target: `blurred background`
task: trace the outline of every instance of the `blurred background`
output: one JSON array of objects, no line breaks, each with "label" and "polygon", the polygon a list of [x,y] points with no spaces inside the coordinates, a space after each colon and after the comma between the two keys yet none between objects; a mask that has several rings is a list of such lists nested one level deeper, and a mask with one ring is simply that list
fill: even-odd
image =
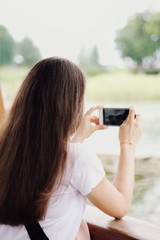
[{"label": "blurred background", "polygon": [[[54,56],[58,56],[67,58],[76,63],[83,69],[87,77],[86,102],[85,108],[87,109],[92,106],[99,105],[106,107],[127,107],[134,106],[138,113],[142,114],[143,136],[136,153],[136,180],[133,203],[129,215],[155,223],[160,223],[160,206],[159,202],[160,194],[160,2],[156,0],[114,0],[110,1],[104,0],[52,0],[40,1],[36,0],[32,1],[16,0],[12,1],[6,0],[0,0],[1,5],[0,12],[0,84],[5,103],[6,108],[10,107],[21,83],[32,66],[38,61],[43,58]],[[111,127],[107,130],[101,131],[93,134],[91,138],[86,140],[85,144],[93,149],[101,158],[105,168],[107,177],[112,180],[117,164],[119,151],[118,134],[118,128]]]}]

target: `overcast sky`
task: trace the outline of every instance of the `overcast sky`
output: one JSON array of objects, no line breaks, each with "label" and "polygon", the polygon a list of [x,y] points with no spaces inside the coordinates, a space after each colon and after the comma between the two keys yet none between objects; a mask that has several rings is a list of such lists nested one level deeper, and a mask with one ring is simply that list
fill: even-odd
[{"label": "overcast sky", "polygon": [[80,49],[83,45],[90,47],[94,44],[97,44],[102,64],[116,64],[120,63],[117,51],[115,49],[114,38],[116,29],[122,28],[126,23],[129,16],[131,16],[137,12],[141,12],[147,10],[160,11],[160,0],[44,0],[46,1],[38,0],[0,0],[0,24],[5,25],[15,40],[20,40],[25,36],[29,36],[40,50],[43,57],[47,57],[55,55],[69,58],[75,62]]}]

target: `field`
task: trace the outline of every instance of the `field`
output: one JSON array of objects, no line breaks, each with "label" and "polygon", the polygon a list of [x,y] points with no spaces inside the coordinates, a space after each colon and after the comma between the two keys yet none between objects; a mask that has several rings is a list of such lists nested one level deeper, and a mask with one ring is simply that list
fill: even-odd
[{"label": "field", "polygon": [[96,77],[88,78],[87,87],[87,91],[86,95],[89,100],[93,100],[105,102],[110,101],[128,101],[126,102],[135,101],[151,101],[160,100],[160,75],[155,75],[135,74],[126,72],[122,71],[124,72],[114,73],[110,73]]},{"label": "field", "polygon": [[28,69],[27,68],[3,67],[4,68],[0,68],[0,85],[2,89],[2,93],[4,97],[6,102],[7,102],[6,104],[11,102],[15,95],[21,83],[26,75],[28,71]]},{"label": "field", "polygon": [[[128,101],[126,102],[135,101],[153,101],[160,100],[160,75],[154,75],[136,74],[130,73],[126,71],[121,71],[117,72],[109,73],[87,78],[86,96],[86,100],[93,101],[101,102],[114,101],[114,102],[119,101]],[[25,68],[4,67],[0,69],[0,78],[3,94],[11,97],[14,96],[20,84],[26,75],[29,69]]]}]

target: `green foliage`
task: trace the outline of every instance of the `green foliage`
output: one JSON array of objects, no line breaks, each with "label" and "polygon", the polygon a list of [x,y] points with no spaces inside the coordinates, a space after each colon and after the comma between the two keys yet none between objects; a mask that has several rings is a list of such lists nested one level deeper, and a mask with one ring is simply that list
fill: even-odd
[{"label": "green foliage", "polygon": [[31,39],[27,37],[25,37],[21,42],[17,43],[17,48],[16,53],[21,56],[22,56],[22,65],[29,66],[31,66],[37,62],[41,59],[41,56],[39,50],[33,43]]},{"label": "green foliage", "polygon": [[13,39],[6,28],[5,27],[0,25],[0,65],[7,65],[12,63],[13,59],[14,44],[14,40]]},{"label": "green foliage", "polygon": [[160,71],[160,66],[158,69],[157,67],[159,59],[157,58],[160,47],[160,13],[153,14],[145,12],[144,13],[140,13],[135,15],[132,19],[129,20],[126,26],[122,29],[117,31],[117,35],[115,40],[117,44],[117,46],[121,53],[122,58],[126,59],[125,60],[129,58],[133,61],[132,67],[137,70],[139,70],[147,72],[155,72]]},{"label": "green foliage", "polygon": [[157,42],[158,41],[159,43],[160,39],[160,13],[155,13],[157,14],[152,15],[149,22],[148,23],[146,27],[146,31],[152,36],[153,41]]},{"label": "green foliage", "polygon": [[86,74],[90,76],[97,75],[106,71],[104,67],[99,63],[99,55],[98,50],[96,45],[94,45],[91,49],[87,49],[83,47],[80,52],[79,54],[78,61],[79,59],[79,64],[85,72]]},{"label": "green foliage", "polygon": [[26,37],[20,42],[19,43],[14,41],[14,40],[5,27],[0,25],[0,65],[10,65],[14,63],[15,63],[19,65],[31,66],[41,59],[41,56],[38,48],[35,46],[30,38]]}]

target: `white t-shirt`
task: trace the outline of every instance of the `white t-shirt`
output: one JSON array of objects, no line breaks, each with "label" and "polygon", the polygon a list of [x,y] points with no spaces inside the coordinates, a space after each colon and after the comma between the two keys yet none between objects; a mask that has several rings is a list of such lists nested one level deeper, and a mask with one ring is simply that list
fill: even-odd
[{"label": "white t-shirt", "polygon": [[[50,199],[48,208],[45,219],[39,222],[45,233],[50,240],[75,240],[82,220],[86,204],[86,195],[90,193],[92,189],[100,182],[105,175],[105,173],[100,160],[97,156],[87,151],[87,149],[80,143],[68,143],[67,165],[64,177],[62,183],[56,192],[54,192]],[[0,225],[0,239],[7,240],[29,240],[28,233],[23,225],[17,227],[13,227],[8,225]]]}]

